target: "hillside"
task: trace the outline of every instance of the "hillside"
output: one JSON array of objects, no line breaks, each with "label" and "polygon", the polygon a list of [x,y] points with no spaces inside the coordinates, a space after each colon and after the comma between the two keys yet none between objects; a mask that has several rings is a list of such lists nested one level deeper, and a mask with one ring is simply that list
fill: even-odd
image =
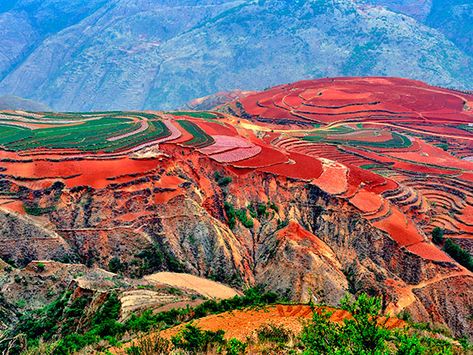
[{"label": "hillside", "polygon": [[[151,2],[143,0],[128,1],[124,0],[64,1],[15,0],[0,5],[0,46],[7,49],[0,58],[0,95],[14,95],[40,101],[58,111],[175,109],[196,98],[237,88],[243,90],[260,90],[274,85],[303,79],[347,75],[370,75],[397,76],[423,80],[432,84],[465,89],[473,82],[473,67],[467,34],[462,37],[460,31],[468,33],[468,8],[462,16],[455,8],[440,7],[428,17],[430,22],[398,14],[383,7],[366,6],[364,1],[340,0],[328,2],[317,0],[293,1],[208,0],[204,1],[188,0]],[[439,19],[437,14],[452,14]],[[384,1],[394,11],[398,10],[388,2]]]},{"label": "hillside", "polygon": [[44,112],[47,111],[51,111],[51,109],[45,105],[31,100],[28,100],[13,96],[0,96],[0,110],[15,110],[36,111],[40,111]]},{"label": "hillside", "polygon": [[[472,271],[473,200],[472,95],[405,79],[371,77],[322,79],[279,86],[240,99],[221,107],[220,111],[51,113],[1,112],[0,117],[0,256],[5,262],[0,280],[3,324],[15,323],[22,311],[53,301],[77,274],[104,269],[118,275],[101,277],[124,287],[133,280],[170,284],[162,278],[150,279],[148,275],[163,271],[184,272],[226,284],[240,291],[251,285],[261,285],[288,300],[336,305],[347,291],[355,295],[363,291],[383,296],[383,309],[393,315],[409,312],[413,320],[445,325],[456,336],[472,337],[471,308],[473,304]],[[48,279],[55,289],[54,293],[31,293],[39,282],[45,282],[42,272],[51,268],[45,261],[62,262],[65,281]],[[28,270],[36,270],[37,276],[21,277]],[[173,282],[189,282],[177,277]],[[19,291],[10,294],[11,286]]]},{"label": "hillside", "polygon": [[469,55],[473,55],[473,4],[468,0],[424,0],[420,1],[398,0],[367,0],[371,4],[384,6],[393,11],[406,14],[435,29],[441,32],[459,48]]}]

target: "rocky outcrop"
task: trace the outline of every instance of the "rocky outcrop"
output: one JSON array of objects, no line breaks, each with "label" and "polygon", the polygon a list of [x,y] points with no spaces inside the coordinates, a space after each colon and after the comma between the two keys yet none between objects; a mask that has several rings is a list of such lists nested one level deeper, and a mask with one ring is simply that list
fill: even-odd
[{"label": "rocky outcrop", "polygon": [[[311,296],[319,302],[337,304],[344,293],[366,291],[384,296],[385,304],[401,301],[403,296],[387,287],[387,280],[394,280],[404,287],[421,283],[433,277],[457,270],[455,264],[434,262],[423,259],[400,247],[385,233],[374,227],[343,199],[334,197],[305,182],[264,173],[240,175],[208,159],[179,147],[163,146],[163,150],[170,158],[163,160],[158,170],[146,177],[138,176],[124,185],[116,184],[100,189],[82,187],[54,189],[45,194],[39,190],[24,194],[34,202],[46,205],[54,204],[54,209],[41,216],[20,217],[12,213],[2,213],[2,256],[18,261],[27,257],[37,259],[54,259],[66,255],[86,265],[110,269],[135,278],[161,270],[182,271],[223,282],[241,289],[253,284],[261,284],[292,300],[308,300]],[[438,321],[446,323],[456,331],[466,332],[467,309],[458,309],[455,315],[451,308],[442,306],[441,300],[450,296],[444,293],[433,300],[420,293],[412,305],[421,315],[423,309],[434,309],[438,315]],[[253,225],[244,224],[240,213],[231,229],[228,206],[253,218]],[[158,189],[161,180],[174,177],[182,180],[177,189]],[[221,187],[215,177],[215,171],[233,178],[230,184]],[[21,298],[19,294],[11,293],[11,297]]]},{"label": "rocky outcrop", "polygon": [[30,218],[21,216],[17,214],[0,209],[0,258],[12,262],[19,266],[24,266],[33,260],[63,260],[68,255],[72,253],[72,247],[62,237],[50,229],[44,227],[40,221],[35,221]]},{"label": "rocky outcrop", "polygon": [[445,325],[454,332],[457,336],[462,335],[472,337],[473,321],[472,317],[473,311],[473,292],[471,288],[473,281],[473,276],[467,276],[446,278],[418,289],[414,289],[413,292],[419,301],[407,309],[412,313],[414,321],[423,321],[427,320],[438,325]]}]

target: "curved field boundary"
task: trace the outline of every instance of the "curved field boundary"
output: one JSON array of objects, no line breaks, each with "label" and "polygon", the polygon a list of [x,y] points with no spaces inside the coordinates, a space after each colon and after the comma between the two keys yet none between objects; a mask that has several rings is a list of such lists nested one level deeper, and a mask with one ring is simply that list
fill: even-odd
[{"label": "curved field boundary", "polygon": [[107,141],[112,142],[127,138],[133,135],[138,134],[145,131],[149,128],[149,123],[147,120],[139,122],[141,123],[140,127],[137,130],[127,133],[117,136],[112,137],[107,139]]},{"label": "curved field boundary", "polygon": [[31,130],[29,129],[16,126],[8,125],[4,125],[0,124],[0,146],[4,145],[6,146],[11,143],[21,140],[30,138],[33,134]]},{"label": "curved field boundary", "polygon": [[189,141],[182,143],[185,146],[197,148],[203,148],[209,146],[215,142],[211,136],[207,134],[199,127],[194,123],[190,121],[184,120],[177,120],[178,123],[189,133],[194,137]]},{"label": "curved field boundary", "polygon": [[[129,149],[160,138],[164,138],[171,135],[171,132],[165,124],[161,121],[141,121],[146,123],[138,129],[139,122],[130,122],[130,118],[112,117],[102,117],[104,118],[80,122],[74,125],[45,128],[29,131],[31,133],[13,141],[9,141],[5,145],[7,149],[15,151],[33,151],[39,149],[72,150],[78,152],[99,152],[110,153]],[[4,127],[0,125],[0,141],[9,131]]]}]

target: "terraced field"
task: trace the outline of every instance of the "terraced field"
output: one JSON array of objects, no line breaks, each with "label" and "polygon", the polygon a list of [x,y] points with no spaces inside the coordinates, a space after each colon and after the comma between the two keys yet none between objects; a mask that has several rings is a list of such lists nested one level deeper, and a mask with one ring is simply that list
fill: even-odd
[{"label": "terraced field", "polygon": [[[233,165],[237,170],[248,167],[265,172],[310,181],[327,192],[346,199],[377,227],[387,232],[401,244],[410,247],[425,240],[424,233],[428,233],[436,226],[444,228],[449,236],[456,238],[473,238],[473,227],[471,220],[473,163],[467,158],[473,156],[472,112],[469,105],[473,98],[465,94],[402,79],[377,78],[351,79],[344,78],[302,82],[282,86],[249,96],[226,107],[241,116],[253,118],[252,126],[239,124],[232,116],[209,112],[142,113],[136,112],[109,112],[54,114],[50,113],[4,112],[0,114],[0,145],[4,150],[3,168],[18,181],[63,178],[72,181],[88,174],[80,171],[86,167],[95,169],[93,161],[81,159],[114,157],[110,162],[101,164],[119,167],[131,165],[131,173],[136,165],[127,160],[130,153],[165,143],[175,143],[185,148],[195,149],[220,163]],[[422,248],[424,257],[447,260],[435,247],[429,245]],[[49,168],[39,161],[59,156],[57,164],[71,168]],[[99,172],[100,186],[113,176],[105,172]],[[18,165],[27,158],[39,162]],[[412,230],[407,237],[400,237],[407,230]],[[155,166],[149,160],[145,169]],[[108,173],[115,171],[109,166]]]},{"label": "terraced field", "polygon": [[[230,104],[227,110],[241,116],[249,117],[263,125],[292,125],[292,129],[281,132],[271,143],[283,151],[332,160],[348,167],[348,175],[341,169],[332,171],[329,175],[332,180],[331,185],[340,185],[340,181],[348,181],[346,191],[339,193],[359,208],[362,213],[380,229],[387,230],[392,222],[408,226],[411,220],[417,225],[409,235],[406,246],[411,247],[422,240],[423,233],[429,234],[434,227],[441,227],[452,238],[472,238],[472,227],[464,221],[471,221],[472,186],[473,126],[472,96],[466,93],[429,86],[423,83],[404,79],[390,78],[335,78],[284,85],[242,99],[237,103]],[[399,238],[391,228],[390,234],[400,242]],[[432,256],[439,253],[421,248]],[[402,217],[395,211],[393,207],[402,211]],[[295,130],[294,125],[302,127]]]},{"label": "terraced field", "polygon": [[[443,228],[446,237],[460,241],[466,250],[473,250],[473,133],[473,96],[404,79],[378,78],[346,78],[307,81],[278,87],[254,94],[220,108],[220,112],[108,112],[55,114],[51,113],[0,112],[0,209],[49,218],[61,202],[59,187],[75,192],[85,187],[99,190],[109,188],[120,198],[102,208],[111,210],[106,227],[81,228],[82,238],[90,238],[97,233],[122,233],[128,237],[153,217],[160,207],[189,193],[217,217],[226,214],[211,204],[217,193],[199,175],[204,167],[226,172],[227,178],[216,177],[220,186],[225,186],[233,179],[243,192],[255,176],[275,177],[283,181],[301,181],[338,201],[340,208],[352,208],[372,228],[383,233],[404,252],[437,265],[455,263],[446,253],[431,242],[430,234],[435,227]],[[193,182],[189,182],[181,172],[179,163],[192,166]],[[74,228],[63,227],[56,230],[67,236]],[[49,197],[40,200],[38,191],[46,191]],[[285,218],[304,218],[289,211]],[[191,189],[196,183],[206,196]],[[152,201],[151,207],[142,201]],[[182,218],[177,213],[170,218]],[[241,219],[248,218],[239,211]]]}]

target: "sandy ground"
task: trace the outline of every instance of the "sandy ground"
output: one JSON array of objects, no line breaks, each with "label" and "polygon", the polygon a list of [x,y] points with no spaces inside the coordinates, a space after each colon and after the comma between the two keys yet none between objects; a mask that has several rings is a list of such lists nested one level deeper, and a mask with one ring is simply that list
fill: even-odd
[{"label": "sandy ground", "polygon": [[156,282],[168,285],[172,287],[183,288],[192,290],[206,297],[211,298],[225,299],[234,297],[239,294],[236,290],[222,284],[206,279],[192,275],[182,273],[162,272],[146,276],[145,279],[151,282]]}]

